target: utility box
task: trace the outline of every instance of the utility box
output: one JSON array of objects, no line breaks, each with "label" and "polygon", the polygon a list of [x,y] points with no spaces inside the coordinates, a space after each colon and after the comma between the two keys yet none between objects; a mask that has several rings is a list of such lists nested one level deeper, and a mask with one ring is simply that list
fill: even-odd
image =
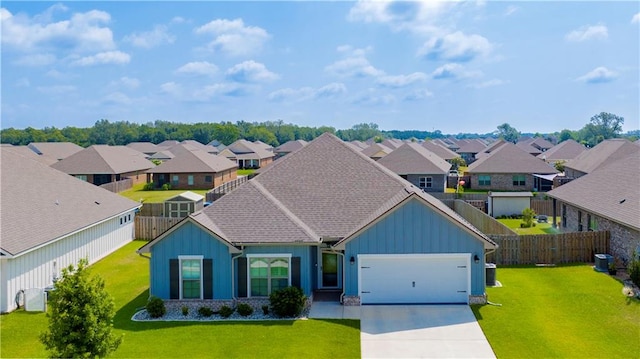
[{"label": "utility box", "polygon": [[594,270],[598,271],[599,272],[608,272],[609,263],[613,263],[613,256],[612,256],[608,254],[595,254],[595,263]]},{"label": "utility box", "polygon": [[485,274],[486,281],[486,286],[496,286],[496,264],[490,263],[485,263],[485,269],[486,273]]},{"label": "utility box", "polygon": [[38,311],[42,312],[46,311],[46,304],[45,293],[42,288],[30,288],[24,290],[24,305],[25,311]]}]

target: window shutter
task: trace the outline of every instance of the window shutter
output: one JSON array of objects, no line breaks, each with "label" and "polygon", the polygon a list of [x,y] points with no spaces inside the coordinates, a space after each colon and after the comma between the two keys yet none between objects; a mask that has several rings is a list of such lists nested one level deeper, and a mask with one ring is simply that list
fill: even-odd
[{"label": "window shutter", "polygon": [[180,299],[179,287],[180,288],[179,280],[180,282],[179,273],[179,259],[169,259],[170,294],[170,299]]},{"label": "window shutter", "polygon": [[247,297],[247,258],[241,256],[238,260],[238,297]]},{"label": "window shutter", "polygon": [[213,299],[213,268],[212,259],[203,259],[203,295],[204,299]]},{"label": "window shutter", "polygon": [[295,287],[301,288],[301,278],[300,257],[292,257],[291,260],[291,285]]}]

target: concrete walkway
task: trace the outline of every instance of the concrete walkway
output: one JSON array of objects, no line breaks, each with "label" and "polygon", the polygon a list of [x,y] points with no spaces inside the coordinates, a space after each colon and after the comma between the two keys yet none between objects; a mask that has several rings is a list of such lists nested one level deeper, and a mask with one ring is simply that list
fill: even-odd
[{"label": "concrete walkway", "polygon": [[334,302],[314,302],[309,313],[309,318],[326,319],[361,319],[361,354],[363,358],[496,358],[469,305],[401,305],[346,307]]}]

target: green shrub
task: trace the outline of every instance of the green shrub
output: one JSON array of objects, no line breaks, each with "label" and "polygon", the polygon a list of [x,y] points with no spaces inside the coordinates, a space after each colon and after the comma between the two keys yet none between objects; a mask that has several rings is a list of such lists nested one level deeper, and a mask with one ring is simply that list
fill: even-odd
[{"label": "green shrub", "polygon": [[636,252],[635,252],[629,264],[628,271],[628,273],[632,282],[636,285],[640,287],[640,253]]},{"label": "green shrub", "polygon": [[306,298],[301,289],[297,287],[288,287],[272,292],[269,297],[272,310],[278,317],[296,317],[300,315],[306,301]]},{"label": "green shrub", "polygon": [[526,228],[530,228],[534,226],[534,219],[536,215],[536,214],[534,210],[530,208],[525,208],[522,213],[522,219],[523,221],[521,227]]},{"label": "green shrub", "polygon": [[158,318],[163,316],[166,312],[166,308],[163,300],[157,297],[153,296],[149,299],[149,300],[146,306],[147,311],[151,317],[152,318]]},{"label": "green shrub", "polygon": [[268,315],[269,313],[269,307],[268,305],[264,305],[263,304],[262,309],[264,315]]},{"label": "green shrub", "polygon": [[220,308],[219,312],[220,316],[224,318],[228,318],[229,317],[233,314],[234,310],[234,309],[228,306],[224,305]]},{"label": "green shrub", "polygon": [[164,185],[163,183],[162,189],[165,190],[170,190],[171,188],[171,184],[167,183],[165,183]]},{"label": "green shrub", "polygon": [[182,306],[181,311],[182,309],[182,314],[183,316],[187,316],[189,312],[189,308],[186,306]]},{"label": "green shrub", "polygon": [[241,316],[245,316],[245,317],[250,315],[254,312],[253,308],[249,305],[245,303],[240,303],[239,305],[238,303],[236,310]]},{"label": "green shrub", "polygon": [[148,182],[150,183],[146,183],[143,188],[144,191],[150,191],[154,190],[154,183],[152,182]]},{"label": "green shrub", "polygon": [[214,313],[214,312],[211,308],[202,306],[198,310],[198,314],[201,316],[205,317],[209,317],[213,315]]}]

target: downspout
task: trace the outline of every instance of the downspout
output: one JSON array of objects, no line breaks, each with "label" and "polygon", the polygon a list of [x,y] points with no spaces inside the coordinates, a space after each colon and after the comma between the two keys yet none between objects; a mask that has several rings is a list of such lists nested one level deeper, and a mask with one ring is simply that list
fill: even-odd
[{"label": "downspout", "polygon": [[232,298],[235,302],[238,299],[235,295],[235,283],[234,278],[235,280],[234,273],[235,273],[234,268],[235,268],[234,263],[235,260],[244,254],[243,252],[244,250],[244,246],[241,246],[240,250],[242,251],[236,255],[237,256],[232,255],[231,279],[232,287]]},{"label": "downspout", "polygon": [[337,252],[333,247],[331,247],[331,251],[336,254],[342,257],[343,266],[342,267],[342,288],[343,286],[342,292],[340,296],[340,303],[344,305],[345,287],[346,287],[345,283],[346,277],[345,273],[346,269],[345,257],[344,253]]}]

